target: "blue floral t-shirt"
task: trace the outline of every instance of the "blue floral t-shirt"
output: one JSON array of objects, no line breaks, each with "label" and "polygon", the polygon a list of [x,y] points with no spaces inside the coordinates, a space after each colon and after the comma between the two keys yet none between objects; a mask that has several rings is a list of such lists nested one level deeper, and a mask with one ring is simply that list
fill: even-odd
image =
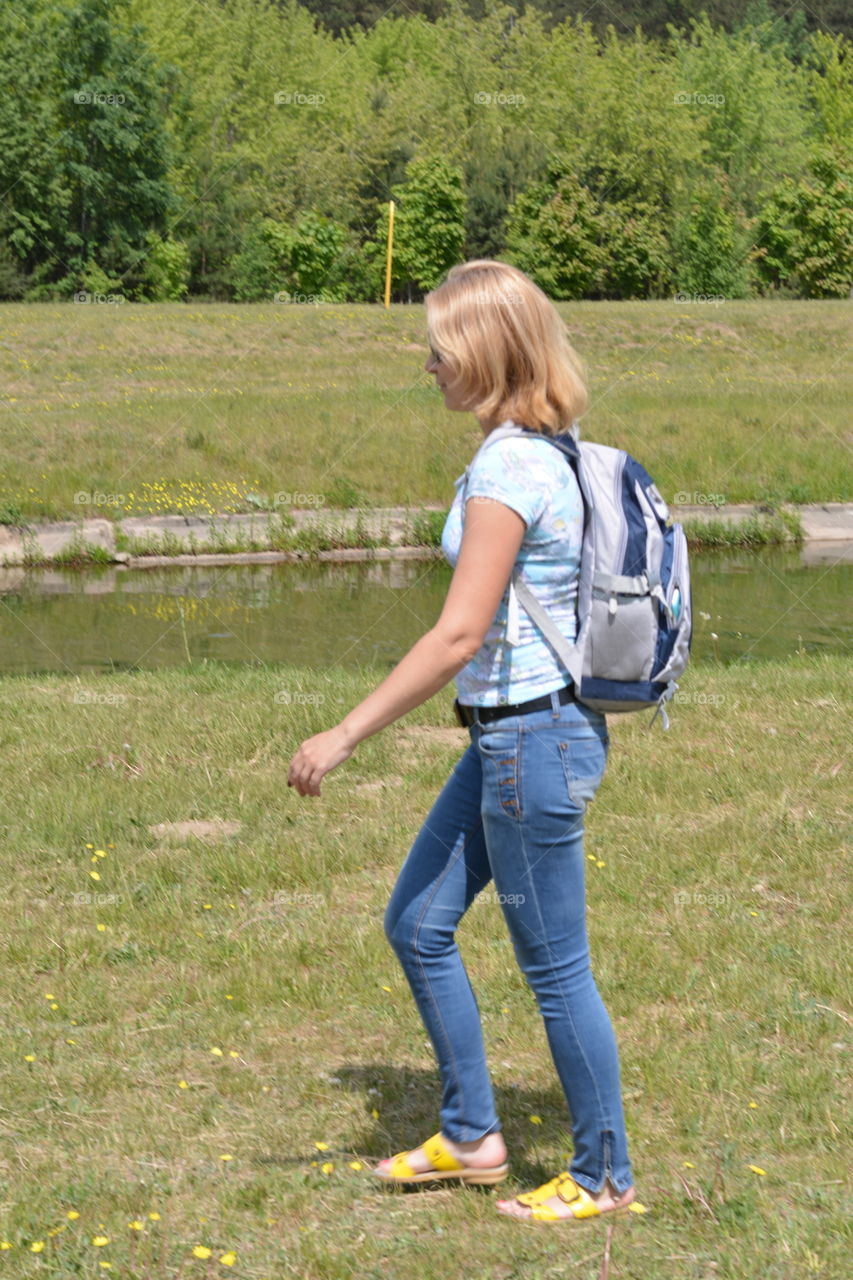
[{"label": "blue floral t-shirt", "polygon": [[[583,503],[573,469],[564,456],[548,440],[514,434],[512,423],[502,423],[487,436],[464,473],[456,481],[456,494],[443,529],[442,550],[450,565],[455,566],[461,545],[464,525],[463,503],[474,496],[496,499],[517,512],[527,525],[516,563],[528,584],[569,641],[575,639],[575,612],[583,526]],[[516,643],[508,633],[510,590],[509,583],[478,655],[456,675],[457,696],[461,704],[487,706],[528,701],[567,684],[568,674],[520,603]]]}]

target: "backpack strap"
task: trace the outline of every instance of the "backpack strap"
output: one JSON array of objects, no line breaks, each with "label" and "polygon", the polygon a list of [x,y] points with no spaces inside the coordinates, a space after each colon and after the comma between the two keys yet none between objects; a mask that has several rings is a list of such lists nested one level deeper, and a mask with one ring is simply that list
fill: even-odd
[{"label": "backpack strap", "polygon": [[580,687],[582,672],[582,654],[576,645],[570,644],[566,637],[562,634],[521,575],[520,570],[517,565],[513,570],[511,585],[524,608],[537,625],[571,676],[576,688]]}]

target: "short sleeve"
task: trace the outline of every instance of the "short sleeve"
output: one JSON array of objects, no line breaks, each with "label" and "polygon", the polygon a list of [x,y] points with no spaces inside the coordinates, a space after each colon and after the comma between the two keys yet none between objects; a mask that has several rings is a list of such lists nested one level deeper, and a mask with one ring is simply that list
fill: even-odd
[{"label": "short sleeve", "polygon": [[[540,518],[546,506],[554,478],[548,464],[554,447],[547,443],[513,438],[507,438],[493,442],[478,454],[471,467],[464,499],[474,497],[487,497],[503,503],[519,514],[529,528]],[[548,453],[543,454],[543,444]]]}]

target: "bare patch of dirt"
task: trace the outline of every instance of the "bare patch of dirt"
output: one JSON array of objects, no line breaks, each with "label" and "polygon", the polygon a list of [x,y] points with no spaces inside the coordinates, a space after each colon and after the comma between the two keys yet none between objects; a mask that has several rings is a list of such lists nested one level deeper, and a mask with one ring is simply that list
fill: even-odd
[{"label": "bare patch of dirt", "polygon": [[216,840],[235,835],[240,831],[242,825],[239,821],[213,820],[190,820],[179,822],[165,822],[148,826],[149,832],[162,839],[174,838],[180,840],[190,836],[208,840]]},{"label": "bare patch of dirt", "polygon": [[469,738],[468,730],[460,727],[452,727],[412,726],[399,730],[399,735],[407,744],[428,745],[436,745],[457,748],[468,744]]}]

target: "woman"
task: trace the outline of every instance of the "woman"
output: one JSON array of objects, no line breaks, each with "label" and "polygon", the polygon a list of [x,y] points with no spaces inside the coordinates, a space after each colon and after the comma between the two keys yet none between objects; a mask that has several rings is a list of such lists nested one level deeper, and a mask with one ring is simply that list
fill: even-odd
[{"label": "woman", "polygon": [[496,1183],[507,1175],[506,1152],[485,1059],[477,1004],[455,942],[455,928],[477,893],[493,878],[519,964],[536,996],[571,1117],[574,1147],[570,1169],[531,1193],[496,1202],[503,1214],[540,1221],[580,1220],[627,1209],[634,1197],[620,1093],[618,1055],[612,1028],[591,973],[585,927],[583,817],[604,772],[608,742],[605,717],[574,701],[565,670],[516,600],[509,579],[516,563],[568,638],[573,640],[583,512],[577,481],[563,455],[544,439],[518,432],[522,425],[544,435],[570,431],[587,404],[581,368],[555,307],[522,271],[499,261],[472,261],[455,267],[426,300],[430,354],[424,369],[434,375],[449,410],[475,413],[485,438],[458,486],[441,541],[454,572],[441,616],[382,683],[335,727],[304,741],[291,762],[288,781],[302,795],[318,796],[323,776],[348,758],[360,741],[397,720],[456,678],[458,719],[469,727],[471,742],[445,785],[408,854],[388,905],[385,924],[436,1052],[443,1088],[440,1132],[420,1147],[380,1162],[373,1172],[385,1182],[408,1184],[449,1178],[472,1183]]}]

